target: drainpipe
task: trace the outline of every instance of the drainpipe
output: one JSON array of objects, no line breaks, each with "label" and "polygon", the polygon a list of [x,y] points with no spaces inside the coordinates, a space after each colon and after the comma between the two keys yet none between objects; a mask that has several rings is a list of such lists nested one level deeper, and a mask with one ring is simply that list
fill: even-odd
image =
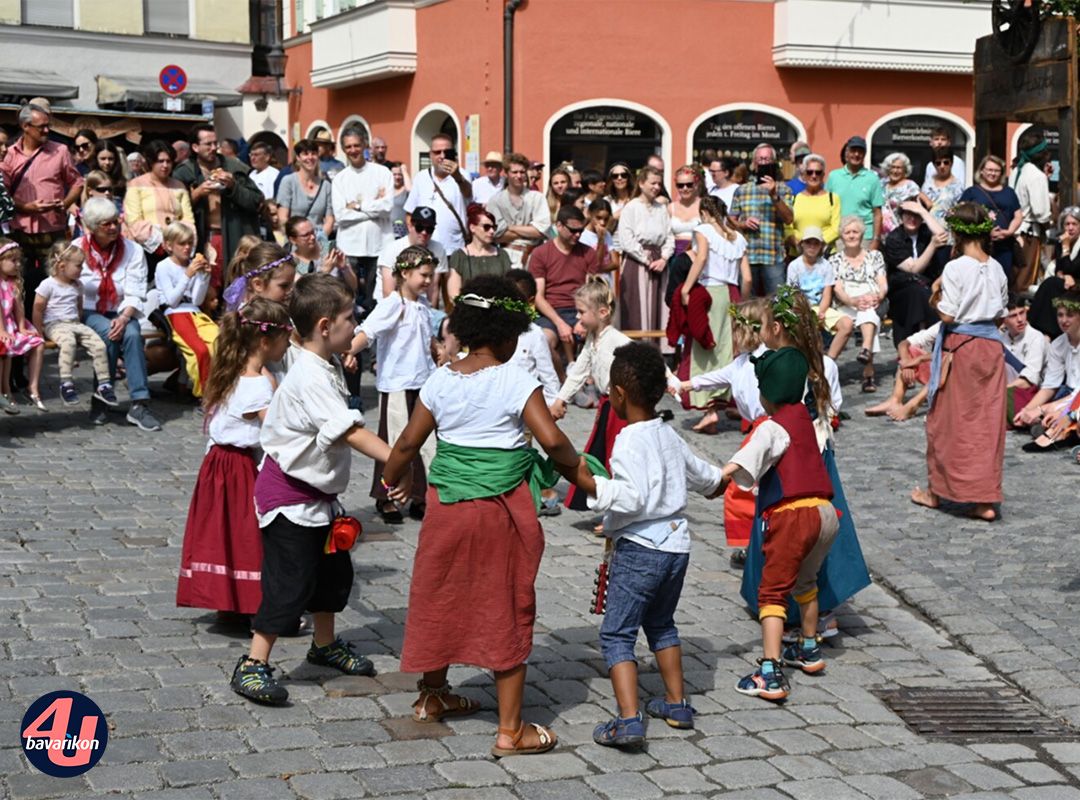
[{"label": "drainpipe", "polygon": [[526,0],[509,0],[504,9],[504,78],[503,82],[504,98],[504,152],[511,152],[513,148],[513,70],[514,16],[519,8]]}]

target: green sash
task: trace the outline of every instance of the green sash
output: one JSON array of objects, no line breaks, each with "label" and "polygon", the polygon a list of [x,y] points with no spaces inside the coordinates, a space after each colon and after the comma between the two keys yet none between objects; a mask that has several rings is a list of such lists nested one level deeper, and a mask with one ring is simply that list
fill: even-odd
[{"label": "green sash", "polygon": [[[527,481],[537,509],[541,504],[541,490],[555,486],[560,477],[551,458],[545,458],[536,450],[530,447],[510,449],[465,447],[438,440],[436,454],[428,473],[428,483],[437,488],[440,502],[447,504],[502,495],[518,487],[523,481]],[[591,474],[609,477],[606,469],[595,457],[586,454],[585,459]]]}]

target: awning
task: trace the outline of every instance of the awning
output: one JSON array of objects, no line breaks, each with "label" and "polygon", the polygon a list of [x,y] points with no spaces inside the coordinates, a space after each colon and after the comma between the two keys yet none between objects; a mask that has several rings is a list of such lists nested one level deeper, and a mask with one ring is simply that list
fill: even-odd
[{"label": "awning", "polygon": [[[129,109],[142,107],[160,109],[166,96],[155,76],[125,77],[100,75],[96,77],[98,93],[97,104],[101,107],[118,106]],[[242,102],[242,95],[238,92],[214,81],[190,78],[187,90],[180,96],[185,105],[199,105],[205,100],[212,100],[216,107],[239,106]]]},{"label": "awning", "polygon": [[53,100],[78,98],[79,94],[78,85],[73,85],[56,73],[38,70],[19,70],[6,66],[0,74],[0,97],[22,98],[43,97]]}]

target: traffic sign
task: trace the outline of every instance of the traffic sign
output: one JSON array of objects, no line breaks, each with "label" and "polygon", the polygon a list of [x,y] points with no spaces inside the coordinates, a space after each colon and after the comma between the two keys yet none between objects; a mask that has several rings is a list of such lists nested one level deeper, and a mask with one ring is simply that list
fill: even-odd
[{"label": "traffic sign", "polygon": [[182,94],[187,88],[187,77],[185,71],[180,67],[176,65],[167,65],[161,71],[159,75],[159,82],[161,87],[165,93],[171,96],[176,96]]}]

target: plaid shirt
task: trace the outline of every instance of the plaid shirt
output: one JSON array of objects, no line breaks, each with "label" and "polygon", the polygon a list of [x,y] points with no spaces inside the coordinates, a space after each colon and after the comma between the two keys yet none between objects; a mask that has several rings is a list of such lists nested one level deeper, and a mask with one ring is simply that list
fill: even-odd
[{"label": "plaid shirt", "polygon": [[[758,231],[747,230],[741,231],[747,242],[747,254],[750,264],[774,264],[784,259],[784,227],[776,212],[774,203],[767,190],[754,183],[747,183],[740,186],[735,193],[730,214],[742,221],[752,216],[759,220],[760,226]],[[779,199],[791,206],[794,201],[790,188],[784,182],[777,182],[776,187]]]}]

